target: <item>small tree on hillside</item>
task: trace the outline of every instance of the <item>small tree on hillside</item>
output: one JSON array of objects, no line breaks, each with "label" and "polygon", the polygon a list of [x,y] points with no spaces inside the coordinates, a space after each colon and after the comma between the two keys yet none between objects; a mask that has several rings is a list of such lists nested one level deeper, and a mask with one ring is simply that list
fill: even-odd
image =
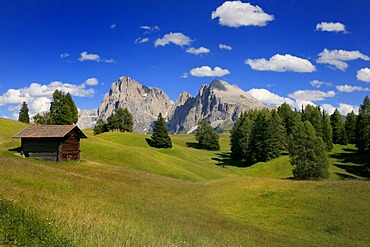
[{"label": "small tree on hillside", "polygon": [[70,94],[65,95],[62,91],[56,90],[55,90],[53,94],[53,99],[50,106],[50,124],[61,125],[68,125],[77,123],[78,119],[78,115],[76,106]]},{"label": "small tree on hillside", "polygon": [[153,132],[151,138],[151,146],[158,148],[172,148],[172,142],[170,137],[168,133],[167,125],[161,113],[159,113],[158,117],[156,122],[154,122]]},{"label": "small tree on hillside", "polygon": [[46,125],[51,124],[50,116],[50,112],[49,111],[45,111],[47,112],[37,113],[37,114],[33,116],[33,122],[38,125]]},{"label": "small tree on hillside", "polygon": [[109,131],[108,127],[107,126],[107,125],[103,119],[99,119],[93,130],[93,134],[96,135],[104,133]]},{"label": "small tree on hillside", "polygon": [[30,121],[29,114],[29,110],[27,105],[26,102],[23,102],[21,109],[20,109],[18,121],[20,122],[27,123],[27,125]]},{"label": "small tree on hillside", "polygon": [[357,117],[353,111],[351,111],[351,112],[347,114],[345,122],[345,130],[348,141],[351,144],[355,144],[356,142],[356,125]]},{"label": "small tree on hillside", "polygon": [[314,128],[310,122],[306,121],[297,124],[289,138],[289,151],[290,161],[293,167],[293,174],[296,179],[313,179],[328,178],[328,172],[329,162],[327,154],[325,150],[325,145],[321,137],[317,136]]},{"label": "small tree on hillside", "polygon": [[218,133],[214,131],[205,119],[201,120],[198,127],[196,131],[195,137],[198,142],[201,146],[203,148],[209,150],[219,150],[220,148],[219,141],[219,137]]},{"label": "small tree on hillside", "polygon": [[114,130],[118,130],[122,132],[133,132],[133,117],[131,113],[126,109],[128,108],[123,109],[121,108],[117,108],[107,119],[107,125],[108,129],[112,131]]}]

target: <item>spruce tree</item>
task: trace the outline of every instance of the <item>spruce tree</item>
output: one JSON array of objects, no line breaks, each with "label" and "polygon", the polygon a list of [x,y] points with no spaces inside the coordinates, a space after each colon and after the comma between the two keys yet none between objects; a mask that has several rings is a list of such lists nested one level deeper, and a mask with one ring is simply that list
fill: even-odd
[{"label": "spruce tree", "polygon": [[329,162],[327,154],[325,150],[325,145],[321,137],[317,136],[315,129],[309,121],[305,121],[297,124],[294,128],[292,133],[289,138],[289,151],[290,161],[293,167],[293,174],[296,179],[313,179],[328,178],[328,172]]},{"label": "spruce tree", "polygon": [[154,122],[153,132],[151,138],[151,146],[158,148],[172,148],[172,142],[170,136],[168,135],[168,131],[166,123],[160,112],[157,119],[158,120]]},{"label": "spruce tree", "polygon": [[301,121],[301,117],[300,113],[291,109],[291,107],[286,103],[284,103],[280,106],[279,106],[277,110],[279,115],[281,118],[286,130],[287,136],[289,136],[292,132],[292,130],[295,124]]},{"label": "spruce tree", "polygon": [[355,144],[356,142],[356,125],[357,117],[353,111],[351,111],[351,112],[347,114],[345,122],[345,130],[348,141],[351,144]]},{"label": "spruce tree", "polygon": [[201,120],[198,127],[196,131],[195,137],[201,147],[208,150],[219,150],[220,148],[219,141],[219,137],[218,133],[214,131],[205,119]]},{"label": "spruce tree", "polygon": [[53,99],[50,106],[50,124],[61,125],[68,125],[77,123],[78,119],[77,107],[76,106],[70,94],[65,95],[62,91],[56,90],[55,90],[53,94]]},{"label": "spruce tree", "polygon": [[250,119],[251,115],[247,113],[242,113],[233,126],[230,135],[231,154],[231,158],[235,160],[239,160],[245,162],[250,163],[249,159],[250,157],[250,152],[249,147],[251,140],[252,123]]},{"label": "spruce tree", "polygon": [[321,136],[323,141],[324,141],[326,151],[330,151],[333,149],[332,132],[332,128],[330,122],[330,118],[328,114],[324,111],[323,110],[322,119],[322,132]]},{"label": "spruce tree", "polygon": [[347,143],[347,138],[344,127],[344,123],[343,119],[341,115],[337,109],[335,109],[335,110],[331,116],[330,117],[330,121],[332,128],[332,135],[333,143],[335,144],[339,144],[346,145]]},{"label": "spruce tree", "polygon": [[249,148],[250,150],[250,160],[251,164],[268,161],[270,158],[271,145],[270,144],[271,139],[271,134],[269,130],[269,127],[271,123],[271,117],[267,109],[263,109],[258,112],[256,119],[253,124],[252,132],[252,136]]},{"label": "spruce tree", "polygon": [[96,135],[104,133],[109,131],[108,127],[107,126],[107,125],[103,119],[99,119],[97,122],[97,123],[93,129],[93,134]]},{"label": "spruce tree", "polygon": [[287,148],[287,132],[280,116],[277,112],[276,110],[272,110],[270,114],[271,114],[271,123],[269,127],[270,137],[270,153],[269,157],[270,159],[274,158],[279,157],[282,150],[286,150]]},{"label": "spruce tree", "polygon": [[107,119],[107,125],[108,129],[112,131],[117,130],[121,132],[133,132],[133,119],[132,115],[128,110],[127,108],[124,109],[120,107],[116,109],[112,113]]},{"label": "spruce tree", "polygon": [[134,125],[133,121],[133,117],[131,113],[129,112],[127,108],[126,107],[123,111],[123,119],[124,123],[123,130],[127,132],[133,132],[133,125]]},{"label": "spruce tree", "polygon": [[22,106],[19,113],[18,121],[20,122],[27,123],[27,125],[30,121],[29,114],[29,110],[27,105],[26,102],[23,102]]},{"label": "spruce tree", "polygon": [[323,126],[322,115],[321,110],[319,106],[313,106],[309,104],[308,103],[302,112],[302,122],[309,121],[315,129],[316,132],[318,136],[322,137],[323,131]]},{"label": "spruce tree", "polygon": [[69,109],[70,114],[69,117],[68,122],[73,123],[75,123],[74,124],[78,122],[78,111],[74,101],[73,100],[69,92],[65,95],[64,100],[64,102],[67,106]]},{"label": "spruce tree", "polygon": [[356,123],[356,146],[360,152],[362,152],[369,148],[370,148],[370,100],[368,96],[366,96],[364,100],[362,105],[360,106],[359,113]]}]

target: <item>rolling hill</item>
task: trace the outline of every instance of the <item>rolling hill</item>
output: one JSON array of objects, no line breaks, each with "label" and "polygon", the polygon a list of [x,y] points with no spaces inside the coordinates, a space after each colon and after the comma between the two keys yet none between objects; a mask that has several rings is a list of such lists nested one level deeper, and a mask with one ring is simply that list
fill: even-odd
[{"label": "rolling hill", "polygon": [[[112,132],[94,136],[90,130],[85,131],[89,138],[81,143],[81,161],[58,163],[22,158],[16,155],[20,141],[11,137],[26,125],[0,118],[0,201],[10,201],[14,206],[32,214],[20,220],[12,220],[20,225],[14,232],[22,232],[30,238],[38,237],[28,233],[32,230],[29,222],[45,222],[48,228],[53,229],[46,238],[50,238],[54,235],[61,236],[72,246],[366,246],[370,241],[370,211],[368,198],[370,185],[355,168],[361,167],[360,161],[353,158],[353,146],[336,146],[331,156],[331,179],[320,181],[296,181],[289,179],[292,175],[288,155],[265,163],[258,163],[249,167],[238,167],[228,159],[229,146],[227,133],[220,136],[221,151],[206,151],[189,147],[195,140],[193,135],[171,135],[175,147],[167,150],[149,148],[145,140],[149,135]],[[9,239],[4,213],[0,208],[0,238]]]}]

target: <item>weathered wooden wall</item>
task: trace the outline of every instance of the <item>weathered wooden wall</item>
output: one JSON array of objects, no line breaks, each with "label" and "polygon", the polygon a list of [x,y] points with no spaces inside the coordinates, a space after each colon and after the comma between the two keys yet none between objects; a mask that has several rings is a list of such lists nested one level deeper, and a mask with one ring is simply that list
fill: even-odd
[{"label": "weathered wooden wall", "polygon": [[62,144],[61,145],[61,161],[74,160],[79,160],[80,158],[80,140],[73,136],[74,135],[69,135],[64,139]]},{"label": "weathered wooden wall", "polygon": [[58,161],[58,152],[61,141],[62,141],[61,138],[22,138],[22,144],[21,144],[24,154],[29,157],[40,158],[47,160],[54,161]]}]

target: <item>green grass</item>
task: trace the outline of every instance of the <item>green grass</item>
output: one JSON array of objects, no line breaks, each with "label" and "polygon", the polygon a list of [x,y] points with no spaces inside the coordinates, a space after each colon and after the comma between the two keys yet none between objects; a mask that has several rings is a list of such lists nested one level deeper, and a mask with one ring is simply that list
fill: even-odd
[{"label": "green grass", "polygon": [[[195,141],[193,136],[187,135],[171,136],[175,146],[169,150],[150,148],[145,141],[146,135],[120,133],[116,132],[95,136],[87,130],[88,140],[82,140],[82,162],[55,163],[17,157],[14,151],[7,151],[19,147],[19,141],[10,138],[25,125],[12,121],[0,119],[0,135],[3,139],[0,149],[0,192],[2,198],[14,201],[15,205],[23,208],[30,217],[42,222],[47,218],[70,243],[77,246],[367,246],[370,241],[370,212],[368,196],[370,192],[370,186],[363,168],[367,158],[355,156],[352,146],[336,146],[331,154],[330,179],[321,181],[295,181],[287,178],[292,176],[288,155],[265,163],[259,163],[249,167],[235,167],[228,157],[229,147],[227,134],[221,134],[221,151],[215,152],[189,148],[186,143]],[[52,230],[50,237],[56,234]]]}]

